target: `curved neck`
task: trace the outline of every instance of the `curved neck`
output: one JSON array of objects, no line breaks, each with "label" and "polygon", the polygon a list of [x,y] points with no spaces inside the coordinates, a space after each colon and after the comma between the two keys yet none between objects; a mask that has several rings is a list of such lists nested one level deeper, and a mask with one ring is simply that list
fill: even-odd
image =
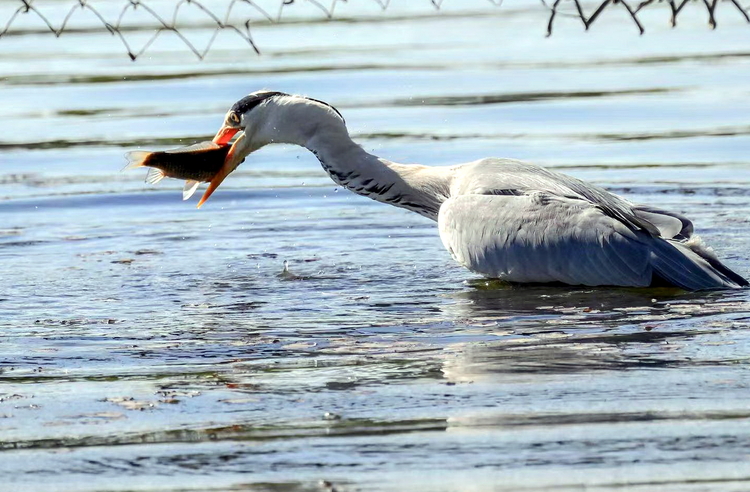
[{"label": "curved neck", "polygon": [[449,168],[436,168],[414,164],[407,165],[391,162],[368,153],[351,139],[343,121],[337,116],[317,111],[304,117],[297,113],[294,117],[284,118],[286,128],[282,128],[278,119],[274,128],[277,138],[270,141],[297,144],[310,150],[318,159],[324,169],[335,182],[353,192],[380,202],[411,210],[436,221],[440,205],[449,197],[452,172]]},{"label": "curved neck", "polygon": [[353,141],[348,135],[339,135],[333,138],[325,133],[311,137],[305,145],[319,160],[323,168],[336,183],[357,194],[385,203],[410,210],[437,221],[439,209],[450,193],[450,181],[445,169],[433,168],[427,166],[398,164],[378,157],[367,152]]}]

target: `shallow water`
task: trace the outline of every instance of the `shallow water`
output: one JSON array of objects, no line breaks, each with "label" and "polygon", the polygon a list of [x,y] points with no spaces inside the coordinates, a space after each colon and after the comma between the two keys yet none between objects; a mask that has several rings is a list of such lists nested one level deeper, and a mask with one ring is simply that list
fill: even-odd
[{"label": "shallow water", "polygon": [[[246,160],[201,210],[180,200],[181,181],[144,185],[144,172],[119,173],[126,150],[178,146],[212,136],[232,102],[259,87],[310,95],[337,105],[363,147],[395,161],[445,165],[491,155],[527,159],[594,182],[635,201],[681,212],[693,219],[699,232],[739,274],[750,275],[750,59],[746,50],[750,29],[727,13],[716,31],[709,31],[699,10],[684,17],[681,29],[666,29],[667,13],[655,9],[642,38],[618,15],[605,16],[587,35],[569,19],[547,40],[545,12],[511,3],[495,9],[477,1],[431,11],[428,5],[395,6],[384,14],[366,4],[337,6],[336,21],[294,19],[253,29],[262,57],[223,33],[202,63],[167,33],[133,64],[116,38],[91,29],[54,38],[32,21],[18,25],[28,33],[0,38],[0,256],[4,284],[0,294],[0,482],[11,490],[341,490],[744,490],[748,488],[750,291],[692,294],[660,289],[516,287],[486,282],[453,263],[429,220],[337,189],[310,154],[295,147],[266,148]],[[197,14],[185,13],[198,26],[185,32],[199,40],[211,35]],[[134,30],[133,40],[148,40],[149,30]],[[67,2],[50,2],[52,19]]]}]

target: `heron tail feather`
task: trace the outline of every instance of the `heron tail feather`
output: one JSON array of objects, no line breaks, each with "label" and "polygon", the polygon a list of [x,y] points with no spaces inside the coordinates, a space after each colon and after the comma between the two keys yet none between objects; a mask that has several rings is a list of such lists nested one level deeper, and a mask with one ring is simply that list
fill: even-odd
[{"label": "heron tail feather", "polygon": [[659,239],[654,241],[651,256],[651,262],[655,276],[683,289],[692,291],[737,288],[748,286],[748,281],[722,264],[707,248],[703,247],[698,238],[694,237],[690,242],[683,242]]}]

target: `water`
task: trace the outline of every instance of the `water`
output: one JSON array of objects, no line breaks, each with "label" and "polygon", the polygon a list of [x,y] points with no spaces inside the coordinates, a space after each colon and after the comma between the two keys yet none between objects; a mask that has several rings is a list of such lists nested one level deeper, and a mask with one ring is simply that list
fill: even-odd
[{"label": "water", "polygon": [[[726,12],[717,31],[709,32],[700,9],[686,13],[679,30],[668,30],[666,9],[649,14],[643,38],[617,13],[602,17],[587,35],[575,21],[562,19],[551,39],[544,38],[545,12],[513,2],[496,9],[479,2],[455,2],[434,13],[427,2],[380,11],[372,5],[338,5],[335,22],[307,16],[253,29],[260,57],[242,40],[222,33],[203,63],[166,32],[133,64],[116,38],[90,29],[54,38],[29,19],[17,27],[29,32],[0,39],[0,251],[3,285],[0,295],[0,482],[9,490],[548,490],[746,490],[749,480],[750,413],[747,408],[750,299],[749,291],[691,294],[671,290],[511,287],[485,282],[452,262],[430,220],[338,190],[311,155],[295,147],[269,147],[247,159],[200,211],[180,199],[181,182],[167,180],[154,187],[142,183],[145,172],[120,172],[126,150],[177,146],[212,137],[229,105],[247,93],[264,87],[328,100],[342,111],[355,138],[369,150],[396,161],[443,165],[494,155],[527,159],[589,180],[637,201],[684,213],[730,266],[750,276],[750,121],[748,27]],[[207,40],[211,33],[197,13],[186,10],[191,39]],[[128,33],[137,47],[149,37],[148,29]],[[65,10],[66,2],[51,2],[50,16]],[[83,14],[77,21],[83,28],[96,20]]]}]

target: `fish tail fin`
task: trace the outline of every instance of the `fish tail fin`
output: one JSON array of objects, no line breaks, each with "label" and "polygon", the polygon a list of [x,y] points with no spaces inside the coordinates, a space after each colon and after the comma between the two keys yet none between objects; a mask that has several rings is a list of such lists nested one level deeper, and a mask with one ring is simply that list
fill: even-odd
[{"label": "fish tail fin", "polygon": [[145,166],[145,163],[151,152],[143,151],[132,151],[125,154],[125,158],[127,159],[128,163],[123,169],[122,171],[136,168]]}]

